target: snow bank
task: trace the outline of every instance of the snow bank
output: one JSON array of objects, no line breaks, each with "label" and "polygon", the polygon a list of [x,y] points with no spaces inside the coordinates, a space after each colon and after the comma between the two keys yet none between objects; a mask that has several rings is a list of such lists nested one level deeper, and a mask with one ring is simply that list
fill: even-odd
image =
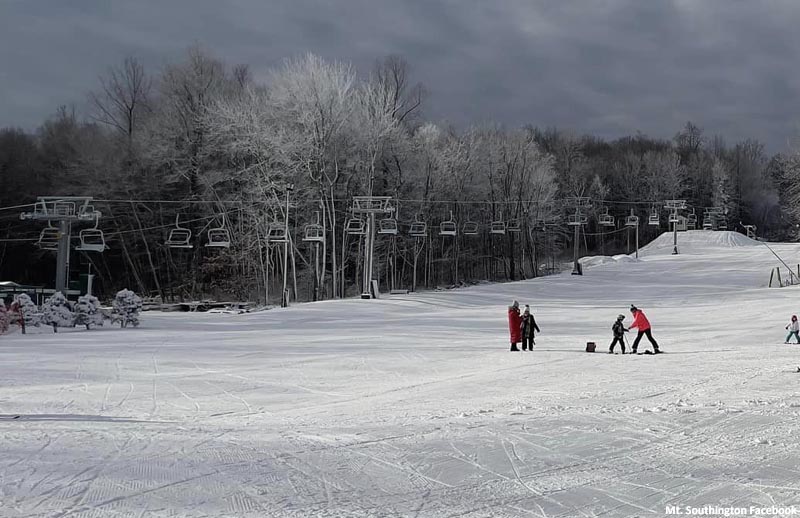
[{"label": "snow bank", "polygon": [[613,256],[588,256],[578,259],[583,268],[591,268],[603,265],[611,264],[636,262],[639,260],[624,254],[621,254]]},{"label": "snow bank", "polygon": [[[740,233],[732,231],[719,231],[694,230],[678,233],[678,246],[680,252],[690,252],[699,253],[712,248],[730,248],[756,246],[761,245],[758,241],[751,239]],[[670,254],[673,248],[673,232],[665,232],[647,245],[640,249],[640,255],[647,255]]]}]

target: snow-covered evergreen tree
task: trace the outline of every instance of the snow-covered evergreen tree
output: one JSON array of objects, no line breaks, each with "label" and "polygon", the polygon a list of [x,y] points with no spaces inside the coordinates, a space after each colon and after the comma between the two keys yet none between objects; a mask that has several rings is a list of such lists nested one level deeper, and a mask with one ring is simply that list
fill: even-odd
[{"label": "snow-covered evergreen tree", "polygon": [[92,326],[102,326],[104,322],[103,314],[100,310],[100,303],[98,299],[91,295],[85,295],[79,297],[75,307],[75,326],[85,325],[87,330]]},{"label": "snow-covered evergreen tree", "polygon": [[7,331],[9,327],[9,316],[5,304],[4,300],[0,299],[0,333],[3,333]]},{"label": "snow-covered evergreen tree", "polygon": [[139,325],[139,312],[142,307],[142,299],[132,291],[127,289],[123,289],[117,293],[113,303],[113,312],[112,321],[120,323],[122,328],[127,327],[129,323],[135,327]]},{"label": "snow-covered evergreen tree", "polygon": [[[39,309],[28,295],[23,293],[16,296],[15,298],[15,302],[18,307],[18,312],[22,313],[22,318],[25,328],[38,327],[42,324],[42,315]],[[14,313],[12,320],[19,320],[19,315]]]},{"label": "snow-covered evergreen tree", "polygon": [[49,298],[45,302],[42,309],[43,324],[44,323],[53,327],[55,333],[58,327],[70,327],[74,326],[75,316],[72,310],[71,305],[64,295],[60,292],[56,292]]}]

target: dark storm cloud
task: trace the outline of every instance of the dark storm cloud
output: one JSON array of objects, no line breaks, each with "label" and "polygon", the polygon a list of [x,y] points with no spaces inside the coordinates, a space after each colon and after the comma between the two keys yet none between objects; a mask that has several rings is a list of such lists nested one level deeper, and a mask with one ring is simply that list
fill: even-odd
[{"label": "dark storm cloud", "polygon": [[259,77],[286,57],[312,52],[327,58],[352,61],[363,72],[377,59],[391,53],[404,55],[412,65],[415,79],[423,82],[430,94],[426,115],[460,124],[498,121],[513,126],[529,123],[541,126],[556,126],[611,138],[640,131],[653,136],[671,137],[687,119],[732,141],[752,136],[767,143],[772,150],[783,150],[787,138],[798,134],[800,75],[797,65],[800,54],[800,2],[719,0],[544,0],[536,2],[521,0],[330,0],[234,0],[112,1],[0,0],[0,125],[16,124],[31,129],[60,104],[81,103],[105,68],[133,54],[153,68],[178,58],[188,46],[197,43],[230,63],[248,63]]}]

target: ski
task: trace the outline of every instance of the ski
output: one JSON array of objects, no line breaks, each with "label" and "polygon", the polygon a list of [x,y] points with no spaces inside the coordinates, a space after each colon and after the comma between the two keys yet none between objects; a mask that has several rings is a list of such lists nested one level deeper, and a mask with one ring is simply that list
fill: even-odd
[{"label": "ski", "polygon": [[10,420],[19,419],[21,418],[21,415],[0,415],[0,419]]}]

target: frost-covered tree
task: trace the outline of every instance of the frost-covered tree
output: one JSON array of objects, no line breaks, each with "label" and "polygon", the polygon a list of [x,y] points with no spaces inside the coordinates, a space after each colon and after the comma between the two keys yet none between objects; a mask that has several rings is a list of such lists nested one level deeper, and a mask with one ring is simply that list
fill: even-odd
[{"label": "frost-covered tree", "polygon": [[15,299],[16,312],[15,319],[20,319],[20,313],[24,328],[39,327],[42,322],[42,314],[29,296],[23,293],[16,296]]},{"label": "frost-covered tree", "polygon": [[87,330],[93,325],[98,326],[103,326],[104,320],[102,312],[100,310],[100,303],[98,299],[91,295],[85,295],[79,297],[75,307],[75,325],[85,325]]},{"label": "frost-covered tree", "polygon": [[70,327],[74,326],[75,320],[75,316],[70,303],[61,292],[56,292],[49,298],[45,302],[42,309],[43,319],[43,323],[52,326],[56,334],[58,327]]},{"label": "frost-covered tree", "polygon": [[139,312],[142,307],[142,299],[132,291],[127,289],[123,289],[117,293],[113,303],[113,309],[112,322],[119,322],[122,328],[126,327],[130,324],[136,327],[139,325]]}]

